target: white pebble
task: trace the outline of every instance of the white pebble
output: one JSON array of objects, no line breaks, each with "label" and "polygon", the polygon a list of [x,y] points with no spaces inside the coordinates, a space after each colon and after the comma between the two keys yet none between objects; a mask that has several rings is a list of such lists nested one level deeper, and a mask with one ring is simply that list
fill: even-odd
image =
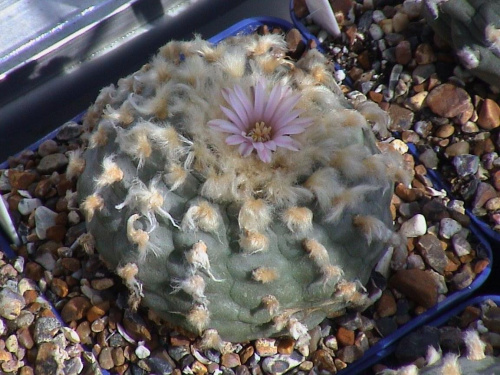
[{"label": "white pebble", "polygon": [[374,10],[372,16],[372,20],[376,23],[378,23],[386,18],[385,14],[380,10]]},{"label": "white pebble", "polygon": [[150,350],[145,347],[143,342],[139,342],[139,346],[136,348],[135,353],[139,359],[144,359],[150,356]]},{"label": "white pebble", "polygon": [[341,69],[335,71],[334,76],[337,82],[342,82],[346,77],[346,76],[345,72]]},{"label": "white pebble", "polygon": [[380,40],[384,36],[384,32],[383,31],[378,24],[374,23],[370,25],[369,30],[370,36],[371,36],[373,40]]},{"label": "white pebble", "polygon": [[57,213],[44,206],[39,206],[35,211],[35,217],[36,233],[39,239],[46,239],[46,230],[51,227],[55,225],[55,220]]},{"label": "white pebble", "polygon": [[328,32],[325,30],[323,29],[318,33],[317,38],[320,43],[323,43],[328,37]]},{"label": "white pebble", "polygon": [[68,327],[64,327],[62,328],[65,338],[68,340],[73,343],[80,343],[80,338],[77,332],[74,330]]},{"label": "white pebble", "polygon": [[18,207],[18,211],[23,215],[29,215],[32,211],[41,206],[42,206],[42,203],[40,199],[36,198],[31,198],[29,199],[23,199],[19,201]]},{"label": "white pebble", "polygon": [[417,214],[402,224],[400,230],[401,234],[407,237],[412,238],[424,235],[427,231],[427,224],[425,218],[422,214]]},{"label": "white pebble", "polygon": [[459,232],[462,228],[462,226],[455,220],[451,218],[444,218],[440,220],[439,234],[440,236],[445,239],[449,239],[455,234]]}]

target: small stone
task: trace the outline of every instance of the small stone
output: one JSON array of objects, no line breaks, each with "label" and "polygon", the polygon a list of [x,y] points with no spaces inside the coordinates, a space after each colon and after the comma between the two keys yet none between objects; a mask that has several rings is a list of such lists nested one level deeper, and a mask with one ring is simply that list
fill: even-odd
[{"label": "small stone", "polygon": [[459,177],[464,177],[475,174],[479,168],[480,161],[478,156],[469,154],[461,154],[463,155],[458,155],[453,158],[452,162]]},{"label": "small stone", "polygon": [[51,284],[51,290],[59,297],[63,298],[67,296],[69,291],[68,285],[67,284],[64,280],[57,278],[53,278]]},{"label": "small stone", "polygon": [[68,323],[72,321],[76,321],[82,319],[85,315],[87,311],[91,306],[90,301],[85,297],[81,296],[77,296],[70,299],[64,306],[61,312],[61,317],[64,322]]},{"label": "small stone", "polygon": [[427,225],[425,217],[421,214],[417,214],[402,224],[399,232],[403,235],[410,238],[417,237],[421,236],[425,234],[427,230]]},{"label": "small stone", "polygon": [[419,238],[416,244],[416,248],[419,252],[419,253],[428,265],[440,274],[443,274],[446,266],[448,262],[448,259],[442,247],[441,242],[437,237],[432,234],[425,234]]},{"label": "small stone", "polygon": [[255,351],[259,356],[264,357],[271,356],[277,354],[278,348],[277,350],[276,340],[271,338],[265,338],[261,339],[257,339],[255,342]]},{"label": "small stone", "polygon": [[408,269],[417,269],[424,270],[425,268],[425,263],[420,255],[413,253],[408,256],[407,261]]},{"label": "small stone", "polygon": [[265,358],[262,363],[262,367],[265,372],[269,374],[273,374],[280,375],[298,366],[303,362],[305,358],[296,352],[294,352],[289,355],[278,354],[271,357]]},{"label": "small stone", "polygon": [[378,315],[383,318],[384,317],[395,315],[397,311],[397,305],[393,294],[389,290],[385,290],[376,304],[376,310]]},{"label": "small stone", "polygon": [[457,273],[455,273],[451,279],[450,284],[452,290],[462,290],[470,286],[470,285],[474,280],[476,276],[471,267],[470,264],[464,264],[461,270]]},{"label": "small stone", "polygon": [[432,111],[434,113],[441,117],[452,118],[460,115],[467,111],[470,111],[473,106],[469,94],[463,89],[451,84],[446,83],[438,86],[431,90],[426,100],[427,104]]},{"label": "small stone", "polygon": [[395,33],[399,33],[405,30],[407,27],[409,23],[409,18],[407,14],[401,12],[397,12],[392,19],[392,23],[393,27]]},{"label": "small stone", "polygon": [[44,206],[39,206],[35,211],[35,217],[36,233],[39,239],[46,239],[46,233],[47,229],[55,225],[55,220],[57,216],[57,213]]},{"label": "small stone", "polygon": [[12,188],[20,190],[26,190],[31,184],[37,180],[38,176],[35,172],[31,171],[22,171],[11,169],[8,172],[8,179],[10,184]]},{"label": "small stone", "polygon": [[67,122],[61,126],[56,135],[56,139],[60,141],[68,141],[72,139],[74,139],[80,136],[83,132],[83,125],[81,125],[76,122],[72,121]]},{"label": "small stone", "polygon": [[436,62],[436,56],[431,45],[427,43],[423,43],[419,45],[418,45],[415,51],[415,60],[418,65],[423,65],[430,64]]},{"label": "small stone", "polygon": [[224,353],[221,358],[221,365],[227,368],[233,368],[241,365],[240,356],[236,353]]},{"label": "small stone", "polygon": [[111,278],[98,278],[100,279],[95,279],[91,280],[91,285],[93,289],[98,290],[105,290],[111,288],[114,284],[114,280]]},{"label": "small stone", "polygon": [[285,337],[280,339],[277,341],[277,350],[279,354],[289,355],[293,352],[295,344],[296,341],[293,338],[289,337]]},{"label": "small stone", "polygon": [[403,40],[396,46],[395,51],[396,62],[399,64],[405,65],[407,64],[411,61],[412,57],[412,52],[410,42],[406,40]]},{"label": "small stone", "polygon": [[485,207],[487,210],[492,211],[496,211],[500,210],[500,197],[496,197],[491,199],[490,199],[486,202]]},{"label": "small stone", "polygon": [[453,234],[452,241],[453,249],[456,255],[459,257],[465,256],[470,254],[472,250],[472,247],[465,237],[459,233],[458,233],[454,235]]},{"label": "small stone", "polygon": [[254,347],[252,345],[247,345],[239,354],[240,356],[240,360],[242,364],[246,364],[248,360],[252,357],[255,351]]},{"label": "small stone", "polygon": [[354,345],[350,345],[352,346],[347,346],[340,349],[337,353],[337,358],[343,362],[346,363],[352,363],[361,358],[364,354],[360,348]]},{"label": "small stone", "polygon": [[355,334],[353,330],[350,330],[345,328],[341,326],[342,327],[339,327],[336,334],[337,342],[342,346],[354,345],[355,338]]},{"label": "small stone", "polygon": [[374,23],[372,23],[369,28],[369,32],[372,39],[376,41],[382,39],[382,38],[384,35],[384,33],[382,29],[378,24]]},{"label": "small stone", "polygon": [[435,134],[437,137],[444,138],[448,138],[450,137],[454,134],[455,130],[454,126],[453,126],[450,124],[445,124],[441,126],[439,126],[436,130]]},{"label": "small stone", "polygon": [[149,349],[146,348],[142,342],[136,347],[135,352],[136,356],[140,359],[144,359],[150,356],[151,353]]},{"label": "small stone", "polygon": [[404,103],[405,107],[411,110],[416,112],[421,110],[424,107],[426,98],[428,94],[428,92],[426,91],[422,91],[408,98]]},{"label": "small stone", "polygon": [[396,289],[423,307],[429,308],[435,305],[438,300],[438,287],[433,276],[427,272],[417,269],[398,270],[389,280],[389,284],[391,287]]},{"label": "small stone", "polygon": [[449,158],[459,155],[469,154],[470,148],[470,146],[468,142],[464,141],[459,141],[455,143],[454,143],[446,148],[445,153]]},{"label": "small stone", "polygon": [[25,198],[20,200],[18,205],[17,208],[21,215],[28,215],[32,212],[37,208],[43,205],[40,199],[36,198]]},{"label": "small stone", "polygon": [[412,78],[415,84],[421,84],[427,80],[436,72],[435,65],[433,64],[426,64],[422,65],[417,65],[413,71],[412,72]]},{"label": "small stone", "polygon": [[56,141],[52,139],[48,139],[48,140],[43,141],[38,147],[37,151],[39,156],[43,157],[58,152],[58,145]]},{"label": "small stone", "polygon": [[20,315],[21,311],[25,306],[25,301],[23,297],[17,293],[9,289],[5,288],[0,291],[0,316],[8,320],[14,320]]},{"label": "small stone", "polygon": [[500,125],[500,107],[497,102],[496,102],[488,98],[484,100],[481,106],[477,123],[482,129],[489,130],[496,128]]},{"label": "small stone", "polygon": [[398,131],[409,130],[413,122],[414,116],[414,112],[398,104],[393,103],[389,108],[388,113],[392,120],[392,123],[389,128],[393,131]]},{"label": "small stone", "polygon": [[448,239],[452,238],[452,236],[459,232],[462,228],[461,224],[455,220],[451,218],[444,218],[440,220],[439,229],[439,234],[441,238]]},{"label": "small stone", "polygon": [[42,174],[51,174],[52,172],[59,171],[63,170],[68,164],[68,159],[65,155],[60,153],[52,154],[46,156],[41,159],[37,167],[37,171]]},{"label": "small stone", "polygon": [[323,370],[329,372],[327,373],[336,374],[337,370],[332,357],[327,351],[323,349],[320,349],[316,351],[316,352],[312,354],[312,358],[311,359],[314,365],[314,366],[318,367],[319,370]]},{"label": "small stone", "polygon": [[110,347],[104,347],[99,354],[98,360],[99,364],[102,369],[109,370],[113,368],[114,366],[113,358],[112,353],[112,348]]},{"label": "small stone", "polygon": [[428,148],[419,156],[419,160],[423,163],[426,168],[431,169],[436,169],[438,166],[439,161],[438,157],[436,153],[432,148]]},{"label": "small stone", "polygon": [[49,342],[53,341],[55,335],[61,327],[61,322],[57,318],[51,317],[41,317],[36,320],[34,332],[33,337],[36,343],[39,344],[43,342]]},{"label": "small stone", "polygon": [[49,342],[45,342],[40,344],[36,357],[35,364],[35,373],[38,375],[52,375],[58,373],[59,364],[63,359],[61,358],[62,352],[59,347],[55,343]]}]

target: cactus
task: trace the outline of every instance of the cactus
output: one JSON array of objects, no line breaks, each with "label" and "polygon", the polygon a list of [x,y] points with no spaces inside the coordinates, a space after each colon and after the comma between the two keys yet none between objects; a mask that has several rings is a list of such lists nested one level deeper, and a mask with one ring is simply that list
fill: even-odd
[{"label": "cactus", "polygon": [[426,0],[423,9],[425,18],[437,34],[453,48],[457,57],[461,64],[477,77],[500,89],[500,2],[496,0]]},{"label": "cactus", "polygon": [[314,49],[295,62],[288,58],[284,36],[280,34],[232,36],[216,46],[198,38],[185,42],[171,41],[143,68],[102,91],[87,113],[84,124],[88,130],[86,150],[72,155],[68,168],[77,179],[79,203],[96,247],[106,264],[120,276],[130,291],[129,302],[133,309],[141,303],[168,321],[214,340],[237,341],[288,333],[303,343],[308,337],[307,330],[328,316],[348,308],[364,308],[370,301],[364,287],[374,266],[389,246],[404,246],[405,242],[393,232],[390,205],[395,179],[409,179],[402,166],[402,157],[396,152],[379,152],[370,126],[381,132],[387,131],[388,116],[375,105],[364,104],[359,111],[351,107],[336,85],[325,57]]}]

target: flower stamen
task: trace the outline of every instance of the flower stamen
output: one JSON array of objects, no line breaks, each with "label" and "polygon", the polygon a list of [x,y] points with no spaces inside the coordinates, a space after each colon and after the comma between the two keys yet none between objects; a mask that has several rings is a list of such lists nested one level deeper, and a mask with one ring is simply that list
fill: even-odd
[{"label": "flower stamen", "polygon": [[248,132],[247,136],[251,137],[254,142],[266,142],[268,141],[272,138],[271,133],[272,129],[270,126],[266,126],[265,122],[263,121],[259,121],[261,122],[256,122],[254,128],[249,132]]}]

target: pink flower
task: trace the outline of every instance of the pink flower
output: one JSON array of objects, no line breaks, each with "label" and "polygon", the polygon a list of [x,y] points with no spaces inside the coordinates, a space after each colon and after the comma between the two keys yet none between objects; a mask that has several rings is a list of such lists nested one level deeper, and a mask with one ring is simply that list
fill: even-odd
[{"label": "pink flower", "polygon": [[312,119],[298,117],[303,111],[294,107],[300,99],[300,94],[293,94],[291,88],[277,84],[267,93],[264,80],[260,80],[252,89],[250,98],[238,84],[232,89],[222,89],[222,95],[231,108],[220,107],[228,119],[220,119],[210,120],[207,124],[212,128],[220,132],[230,134],[226,139],[227,145],[239,145],[239,153],[245,157],[250,155],[254,149],[261,160],[267,163],[271,161],[272,152],[281,147],[295,151],[299,150],[300,144],[290,136],[301,133],[312,124]]}]

